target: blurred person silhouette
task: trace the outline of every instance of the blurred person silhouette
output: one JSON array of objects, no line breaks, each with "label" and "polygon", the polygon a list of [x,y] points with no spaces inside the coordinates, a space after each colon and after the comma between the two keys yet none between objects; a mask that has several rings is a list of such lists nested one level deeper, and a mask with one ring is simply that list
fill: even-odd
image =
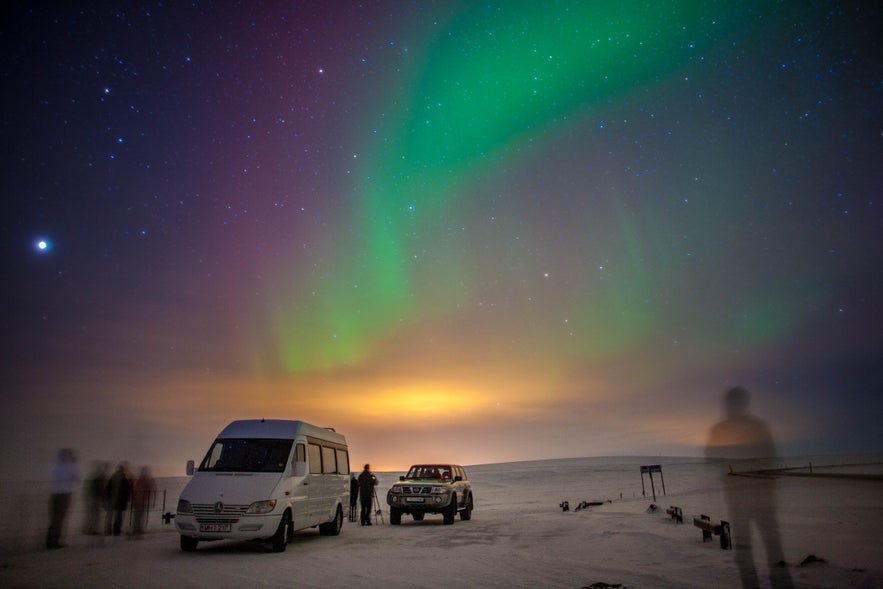
[{"label": "blurred person silhouette", "polygon": [[138,476],[133,483],[132,492],[132,508],[134,517],[133,526],[133,533],[137,536],[143,534],[146,528],[147,518],[152,501],[156,492],[156,485],[148,466],[142,466]]},{"label": "blurred person silhouette", "polygon": [[738,476],[747,472],[771,468],[776,454],[775,442],[766,423],[749,412],[750,394],[743,386],[736,386],[724,394],[724,419],[712,427],[709,433],[705,452],[707,457],[726,459],[729,472],[724,476],[723,492],[729,510],[734,538],[735,558],[740,574],[743,587],[757,587],[760,583],[754,562],[751,535],[753,525],[762,539],[769,566],[771,587],[793,587],[792,581],[785,563],[777,518],[776,481],[773,477],[760,475]]},{"label": "blurred person silhouette", "polygon": [[46,549],[53,549],[63,547],[60,542],[66,518],[71,504],[73,491],[80,479],[75,455],[72,449],[65,448],[58,451],[56,464],[52,472],[51,494],[49,503],[50,517],[50,523],[46,538]]},{"label": "blurred person silhouette", "polygon": [[101,514],[104,510],[105,506],[105,495],[108,479],[109,463],[100,461],[95,461],[92,465],[92,470],[85,486],[87,506],[86,517],[84,524],[84,533],[88,535],[96,535],[100,533],[100,524]]},{"label": "blurred person silhouette", "polygon": [[356,521],[356,507],[358,503],[359,491],[359,482],[354,472],[351,476],[350,485],[350,504],[349,521],[354,522]]},{"label": "blurred person silhouette", "polygon": [[370,464],[365,464],[362,473],[358,476],[359,492],[361,525],[372,525],[371,518],[371,514],[373,507],[374,488],[377,484],[377,480],[374,474],[370,472]]},{"label": "blurred person silhouette", "polygon": [[116,470],[109,480],[106,489],[106,506],[105,535],[112,535],[117,536],[121,534],[123,519],[123,512],[127,509],[131,493],[131,482],[127,471],[129,466],[123,462],[118,465]]}]

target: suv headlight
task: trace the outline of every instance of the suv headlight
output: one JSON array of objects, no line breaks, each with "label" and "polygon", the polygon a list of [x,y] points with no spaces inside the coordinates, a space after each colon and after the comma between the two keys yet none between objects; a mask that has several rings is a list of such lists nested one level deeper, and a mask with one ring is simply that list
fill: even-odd
[{"label": "suv headlight", "polygon": [[265,514],[270,512],[274,509],[276,504],[276,500],[274,499],[272,500],[266,500],[254,502],[250,504],[245,513],[248,514]]},{"label": "suv headlight", "polygon": [[402,490],[400,486],[395,485],[390,488],[389,492],[395,494],[401,494]]},{"label": "suv headlight", "polygon": [[179,499],[177,506],[177,514],[192,514],[193,512],[191,504],[189,501],[183,499]]},{"label": "suv headlight", "polygon": [[450,491],[450,489],[446,487],[433,487],[431,492],[433,493],[431,494],[448,494]]}]

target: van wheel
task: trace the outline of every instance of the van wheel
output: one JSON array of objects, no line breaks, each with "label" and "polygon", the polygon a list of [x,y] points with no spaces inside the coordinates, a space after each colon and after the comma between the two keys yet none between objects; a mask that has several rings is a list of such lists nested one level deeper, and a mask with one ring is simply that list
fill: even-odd
[{"label": "van wheel", "polygon": [[466,506],[460,510],[460,517],[461,521],[467,521],[471,519],[471,514],[473,507],[473,499],[471,493],[467,497]]},{"label": "van wheel", "polygon": [[334,519],[332,521],[320,524],[319,529],[321,535],[332,536],[338,536],[341,530],[343,521],[342,509],[340,505],[338,505],[336,511]]},{"label": "van wheel", "polygon": [[401,520],[402,512],[400,508],[391,507],[389,512],[390,518],[390,525],[401,525]]},{"label": "van wheel", "polygon": [[457,515],[457,507],[458,507],[456,495],[452,495],[450,505],[444,510],[443,515],[443,521],[444,525],[450,525],[454,524],[456,513]]},{"label": "van wheel", "polygon": [[286,550],[287,545],[291,531],[292,526],[290,513],[286,511],[283,515],[282,519],[276,532],[271,538],[272,548],[273,552],[282,552]]},{"label": "van wheel", "polygon": [[180,538],[180,546],[182,551],[187,552],[192,552],[196,551],[198,543],[197,539],[189,536],[181,535]]}]

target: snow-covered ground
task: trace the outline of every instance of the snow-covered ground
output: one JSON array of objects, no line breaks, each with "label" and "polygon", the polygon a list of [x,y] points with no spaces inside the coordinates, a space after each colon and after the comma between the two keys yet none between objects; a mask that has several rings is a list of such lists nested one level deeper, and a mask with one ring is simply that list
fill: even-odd
[{"label": "snow-covered ground", "polygon": [[[107,538],[79,534],[84,509],[77,497],[64,539],[65,549],[44,550],[49,485],[42,483],[4,483],[0,490],[0,587],[231,587],[258,586],[415,588],[454,583],[461,587],[586,587],[598,583],[631,587],[739,587],[740,583],[732,550],[722,550],[717,541],[703,543],[700,530],[691,523],[701,512],[716,520],[731,518],[721,494],[720,466],[696,458],[632,457],[551,460],[466,467],[476,496],[472,520],[445,527],[440,516],[430,515],[421,523],[404,516],[402,526],[389,526],[384,494],[399,473],[378,473],[383,520],[368,528],[346,522],[339,537],[323,537],[315,529],[298,533],[286,552],[273,554],[267,544],[230,542],[200,543],[197,553],[181,553],[174,526],[161,523],[162,504],[152,513],[147,534],[137,539],[127,535]],[[784,477],[779,479],[779,524],[791,575],[797,587],[883,587],[883,542],[879,541],[883,518],[883,482],[835,478]],[[646,496],[642,495],[640,465],[661,464],[665,480],[654,474],[657,512],[647,513],[652,499],[649,476],[644,475]],[[166,491],[166,510],[173,511],[186,478],[160,479],[157,486]],[[681,506],[687,523],[679,526],[665,514],[665,507]],[[847,462],[847,458],[815,458],[815,473],[826,471],[820,465]],[[605,501],[602,505],[574,511],[580,501]],[[826,562],[798,566],[810,553]],[[761,575],[765,572],[761,547],[756,555]],[[880,467],[872,465],[851,469],[866,473]],[[567,513],[558,506],[565,499],[571,504]],[[792,459],[785,466],[800,466],[803,460]],[[745,478],[745,493],[750,492],[751,480]]]}]

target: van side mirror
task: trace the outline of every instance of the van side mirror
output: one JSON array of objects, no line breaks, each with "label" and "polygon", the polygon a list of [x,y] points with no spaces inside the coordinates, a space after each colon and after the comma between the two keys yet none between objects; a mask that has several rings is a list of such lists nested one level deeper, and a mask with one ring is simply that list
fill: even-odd
[{"label": "van side mirror", "polygon": [[293,476],[300,477],[306,476],[307,472],[307,463],[304,461],[296,461],[294,464],[294,469]]},{"label": "van side mirror", "polygon": [[194,474],[195,470],[195,464],[194,460],[188,460],[187,464],[186,465],[186,473],[188,476],[192,476]]}]

